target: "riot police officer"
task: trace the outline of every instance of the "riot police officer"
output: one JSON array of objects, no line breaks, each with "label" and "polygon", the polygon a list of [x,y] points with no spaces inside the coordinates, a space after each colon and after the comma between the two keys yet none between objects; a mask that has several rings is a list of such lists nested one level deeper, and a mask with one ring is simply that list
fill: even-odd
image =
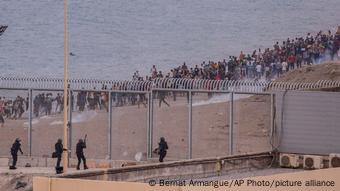
[{"label": "riot police officer", "polygon": [[8,167],[13,170],[16,169],[17,158],[17,154],[19,150],[21,153],[22,155],[23,153],[21,149],[21,142],[20,144],[21,140],[18,138],[17,137],[11,148],[11,153],[13,161],[12,166]]},{"label": "riot police officer", "polygon": [[159,158],[159,162],[163,162],[164,159],[167,153],[168,147],[167,142],[166,142],[164,137],[161,137],[160,140],[158,150]]},{"label": "riot police officer", "polygon": [[57,159],[56,168],[57,172],[59,168],[60,170],[60,165],[63,151],[63,147],[62,140],[60,139],[58,139],[56,144],[55,145],[55,156]]},{"label": "riot police officer", "polygon": [[81,160],[83,161],[84,169],[88,169],[87,165],[86,164],[86,159],[84,155],[83,149],[86,148],[86,137],[85,140],[81,139],[80,138],[76,146],[76,150],[77,160],[78,158],[77,170],[80,170],[80,166]]}]

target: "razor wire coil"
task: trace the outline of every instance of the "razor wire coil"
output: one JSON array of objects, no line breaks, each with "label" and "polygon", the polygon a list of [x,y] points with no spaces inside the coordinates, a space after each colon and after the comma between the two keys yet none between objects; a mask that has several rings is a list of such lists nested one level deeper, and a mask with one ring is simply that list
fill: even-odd
[{"label": "razor wire coil", "polygon": [[[171,78],[157,78],[150,81],[140,81],[118,80],[79,79],[68,79],[67,83],[70,89],[77,90],[91,91],[92,90],[107,90],[130,91],[135,91],[146,92],[155,89],[159,90],[164,89],[176,90],[219,91],[236,91],[254,93],[269,91],[286,90],[312,90],[324,88],[331,88],[340,87],[340,81],[325,80],[321,80],[314,82],[276,82],[241,80],[217,80],[195,79]],[[30,89],[63,90],[64,80],[59,78],[35,77],[0,76],[0,88],[21,89]]]}]

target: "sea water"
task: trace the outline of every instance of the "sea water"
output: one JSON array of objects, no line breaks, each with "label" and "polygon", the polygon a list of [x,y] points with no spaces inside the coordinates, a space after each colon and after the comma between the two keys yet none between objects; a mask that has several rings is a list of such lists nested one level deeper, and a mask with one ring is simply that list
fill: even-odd
[{"label": "sea water", "polygon": [[[190,67],[208,60],[220,60],[231,55],[238,55],[242,49],[246,54],[258,48],[271,47],[277,41],[303,36],[308,32],[316,33],[320,30],[335,30],[340,18],[340,4],[338,0],[200,0],[69,0],[68,8],[69,46],[69,70],[70,77],[77,78],[122,79],[130,79],[134,71],[138,70],[143,76],[148,75],[153,64],[160,70],[168,71],[172,68],[180,65],[185,61]],[[64,34],[63,29],[63,0],[0,0],[0,25],[8,25],[8,28],[0,38],[0,75],[14,74],[24,76],[49,76],[62,77],[63,73]]]}]

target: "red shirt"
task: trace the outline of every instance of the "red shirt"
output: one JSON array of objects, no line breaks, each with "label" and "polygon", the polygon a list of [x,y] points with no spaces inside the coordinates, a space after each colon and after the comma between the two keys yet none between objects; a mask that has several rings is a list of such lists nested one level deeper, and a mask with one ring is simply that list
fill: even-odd
[{"label": "red shirt", "polygon": [[290,55],[288,58],[288,62],[290,63],[294,63],[296,59],[297,58],[293,55]]}]

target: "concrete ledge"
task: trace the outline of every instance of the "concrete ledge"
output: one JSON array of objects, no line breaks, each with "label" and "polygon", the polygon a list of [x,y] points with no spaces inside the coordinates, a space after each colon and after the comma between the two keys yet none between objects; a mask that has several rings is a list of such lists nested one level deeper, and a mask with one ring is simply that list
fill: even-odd
[{"label": "concrete ledge", "polygon": [[[329,182],[332,186],[308,186],[303,183],[298,190],[325,190],[329,191],[340,190],[340,186],[336,183],[340,182],[340,171],[336,169],[321,169],[323,170],[306,171],[290,173],[263,175],[255,177],[247,177],[235,179],[239,182],[231,185],[235,185],[230,188],[224,186],[220,186],[216,189],[213,185],[207,186],[190,186],[187,182],[186,186],[181,186],[172,184],[172,186],[164,186],[156,185],[151,187],[147,184],[132,182],[101,181],[77,179],[54,178],[44,177],[34,177],[33,182],[33,191],[43,191],[50,190],[48,191],[74,190],[91,191],[95,190],[106,191],[118,190],[131,191],[147,191],[151,190],[164,191],[174,190],[179,191],[197,191],[195,190],[206,191],[216,190],[220,191],[225,190],[234,191],[263,190],[274,190],[297,191],[296,186],[282,186],[278,188],[268,189],[258,186],[251,187],[245,183],[248,179],[250,179],[257,184],[259,184],[264,181],[269,182],[273,182],[279,180],[284,180],[290,182],[295,182],[298,180],[304,182],[309,182],[309,184],[316,180],[320,180],[322,182]],[[212,181],[232,180],[230,178],[222,177],[222,180],[215,176]],[[246,181],[242,184],[240,180]]]},{"label": "concrete ledge", "polygon": [[[31,167],[49,167],[54,168],[56,164],[56,159],[54,158],[34,157],[20,156],[18,156],[17,168],[18,167],[24,167],[27,165],[25,164],[30,164]],[[148,162],[138,162],[134,161],[118,160],[105,160],[87,159],[87,164],[89,168],[106,168],[104,169],[113,168],[117,168],[122,167],[123,164],[134,164],[138,165],[139,164],[144,164]],[[0,158],[0,167],[7,167],[12,163],[12,159],[10,158],[2,157],[4,158]],[[75,168],[77,164],[77,159],[72,158],[69,160],[69,164],[71,168]]]},{"label": "concrete ledge", "polygon": [[232,171],[240,171],[267,167],[273,163],[274,158],[271,152],[265,152],[261,153],[257,153],[214,158],[209,158],[188,160],[150,164],[145,164],[120,168],[104,170],[96,170],[76,172],[62,175],[58,175],[55,177],[72,178],[79,178],[95,180],[126,181],[140,181],[144,182],[150,179],[160,178],[169,179],[177,179],[201,178],[205,177],[223,175],[231,172]]}]

